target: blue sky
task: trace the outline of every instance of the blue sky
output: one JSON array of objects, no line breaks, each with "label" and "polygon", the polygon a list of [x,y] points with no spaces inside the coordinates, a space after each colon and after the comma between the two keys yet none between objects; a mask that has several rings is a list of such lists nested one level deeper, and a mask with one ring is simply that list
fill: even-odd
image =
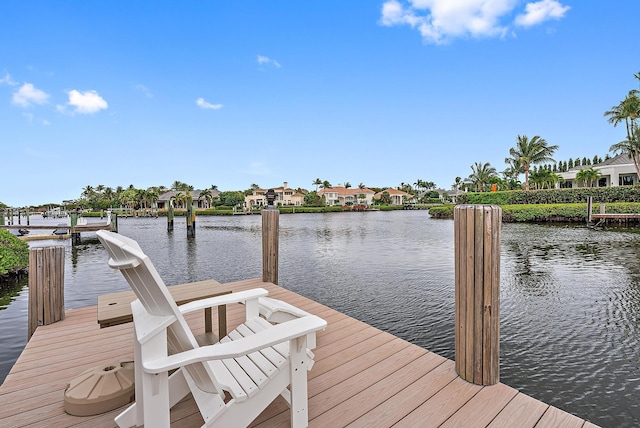
[{"label": "blue sky", "polygon": [[632,75],[640,71],[637,19],[640,14],[640,1],[515,0],[265,1],[224,2],[214,1],[4,1],[0,5],[0,201],[11,206],[35,205],[77,198],[86,185],[151,187],[181,181],[202,189],[216,184],[221,190],[244,190],[254,183],[266,188],[283,184],[311,189],[315,179],[380,187],[423,179],[448,190],[457,176],[468,177],[473,162],[489,162],[500,172],[517,135],[540,136],[559,147],[556,160],[607,154],[610,145],[624,139],[624,129],[608,124],[603,114],[639,84]]}]

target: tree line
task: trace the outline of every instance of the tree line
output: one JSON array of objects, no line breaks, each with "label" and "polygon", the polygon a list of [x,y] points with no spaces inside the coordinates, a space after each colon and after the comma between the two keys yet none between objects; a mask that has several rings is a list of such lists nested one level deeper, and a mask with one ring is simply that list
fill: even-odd
[{"label": "tree line", "polygon": [[[572,168],[581,167],[576,176],[576,180],[591,187],[600,179],[600,171],[592,167],[610,158],[608,154],[602,159],[596,155],[591,159],[586,157],[557,162],[552,158],[557,149],[558,145],[549,145],[546,140],[538,135],[530,138],[525,135],[518,135],[515,146],[509,150],[509,156],[504,159],[507,166],[500,177],[496,169],[487,162],[475,162],[471,167],[471,173],[465,180],[457,176],[453,185],[454,189],[469,190],[479,192],[494,190],[538,189],[554,187],[564,180],[558,173],[567,171]],[[610,146],[609,151],[615,155],[626,154],[633,160],[638,177],[640,177],[640,134],[639,130],[640,110],[640,91],[632,88],[623,100],[603,114],[614,127],[624,123],[626,134],[625,139]],[[640,72],[633,77],[640,81]],[[520,175],[524,175],[524,184],[520,180]]]}]

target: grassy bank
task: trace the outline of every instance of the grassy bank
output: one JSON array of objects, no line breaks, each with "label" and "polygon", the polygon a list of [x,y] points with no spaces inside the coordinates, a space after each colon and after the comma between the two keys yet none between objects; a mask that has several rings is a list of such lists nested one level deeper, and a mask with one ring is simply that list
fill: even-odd
[{"label": "grassy bank", "polygon": [[[587,214],[587,203],[569,203],[567,204],[516,204],[502,205],[504,223],[505,222],[586,222]],[[608,213],[640,213],[640,203],[636,202],[627,203],[625,202],[605,203],[605,211]],[[429,211],[432,218],[453,218],[454,205],[443,205],[445,206],[433,207]],[[600,213],[600,205],[595,203],[592,209],[592,214]]]}]

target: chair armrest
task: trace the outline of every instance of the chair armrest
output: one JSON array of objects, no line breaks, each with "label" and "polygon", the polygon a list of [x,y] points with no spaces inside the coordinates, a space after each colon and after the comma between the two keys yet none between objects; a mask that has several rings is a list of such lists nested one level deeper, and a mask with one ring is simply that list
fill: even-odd
[{"label": "chair armrest", "polygon": [[[309,315],[311,314],[288,303],[280,300],[267,297],[261,297],[258,299],[259,307],[259,311],[262,316],[270,322],[275,324],[286,322]],[[315,331],[307,336],[307,347],[311,350],[316,348],[316,338]]]},{"label": "chair armrest", "polygon": [[180,312],[184,314],[197,310],[222,305],[244,302],[248,300],[255,299],[266,296],[268,295],[268,291],[262,288],[257,288],[249,290],[236,292],[215,297],[207,298],[187,303],[180,306],[179,307]]},{"label": "chair armrest", "polygon": [[169,325],[176,321],[176,315],[153,315],[148,313],[144,308],[140,301],[136,298],[131,304],[132,313],[134,317],[134,327],[136,336],[139,343],[143,344],[160,333],[165,334]]},{"label": "chair armrest", "polygon": [[191,364],[208,361],[240,357],[283,342],[307,335],[326,328],[327,322],[313,314],[284,323],[272,326],[253,335],[232,341],[198,348],[155,360],[142,363],[145,372],[155,374],[164,372]]},{"label": "chair armrest", "polygon": [[261,297],[258,299],[259,303],[259,310],[261,315],[265,317],[268,321],[275,323],[279,323],[310,315],[311,314],[288,303],[280,300],[267,297]]}]

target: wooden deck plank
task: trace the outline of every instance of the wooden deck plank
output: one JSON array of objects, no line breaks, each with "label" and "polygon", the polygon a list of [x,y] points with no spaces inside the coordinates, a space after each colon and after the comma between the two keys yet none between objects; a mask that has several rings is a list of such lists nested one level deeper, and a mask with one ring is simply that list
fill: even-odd
[{"label": "wooden deck plank", "polygon": [[402,419],[431,398],[438,392],[453,381],[457,377],[453,361],[447,360],[420,378],[395,395],[390,397],[378,406],[348,425],[351,428],[357,427],[386,426],[391,426]]},{"label": "wooden deck plank", "polygon": [[511,428],[513,425],[513,420],[518,420],[520,428],[531,428],[535,426],[549,407],[549,405],[541,402],[519,392],[507,405],[501,413],[495,417],[488,426],[488,428]]},{"label": "wooden deck plank", "polygon": [[458,377],[453,380],[427,401],[414,410],[398,422],[400,426],[439,426],[443,423],[482,389],[482,387],[468,382]]},{"label": "wooden deck plank", "polygon": [[[235,292],[260,286],[269,290],[270,296],[281,299],[328,320],[327,330],[318,333],[315,363],[308,379],[310,419],[310,426],[360,427],[401,426],[482,426],[487,423],[491,427],[594,427],[579,418],[549,406],[503,385],[483,387],[468,383],[457,376],[453,362],[285,289],[254,278],[230,284]],[[0,388],[0,419],[3,425],[15,427],[26,426],[80,427],[97,428],[115,426],[113,419],[123,408],[105,414],[87,417],[70,416],[64,412],[63,395],[67,383],[83,371],[107,360],[129,361],[132,357],[132,323],[100,329],[97,320],[97,306],[66,311],[66,320],[47,326],[39,327]],[[188,396],[171,410],[171,427],[201,427],[202,419],[192,398]],[[285,402],[279,397],[251,425],[268,427],[289,426],[289,412]],[[228,305],[227,322],[231,329],[244,320],[244,305]],[[204,332],[204,322],[201,312],[186,315],[187,321],[196,334]]]},{"label": "wooden deck plank", "polygon": [[500,412],[518,393],[518,391],[503,384],[498,384],[485,387],[474,396],[441,426],[444,428],[453,428],[457,427],[476,428],[485,428]]},{"label": "wooden deck plank", "polygon": [[370,411],[385,401],[390,396],[398,394],[418,377],[427,373],[442,363],[445,359],[432,353],[425,353],[405,366],[398,369],[379,381],[333,407],[313,420],[313,424],[319,426],[335,426],[336,420],[342,425],[348,424]]},{"label": "wooden deck plank", "polygon": [[581,428],[584,424],[585,421],[560,409],[550,406],[536,425],[536,428]]}]

